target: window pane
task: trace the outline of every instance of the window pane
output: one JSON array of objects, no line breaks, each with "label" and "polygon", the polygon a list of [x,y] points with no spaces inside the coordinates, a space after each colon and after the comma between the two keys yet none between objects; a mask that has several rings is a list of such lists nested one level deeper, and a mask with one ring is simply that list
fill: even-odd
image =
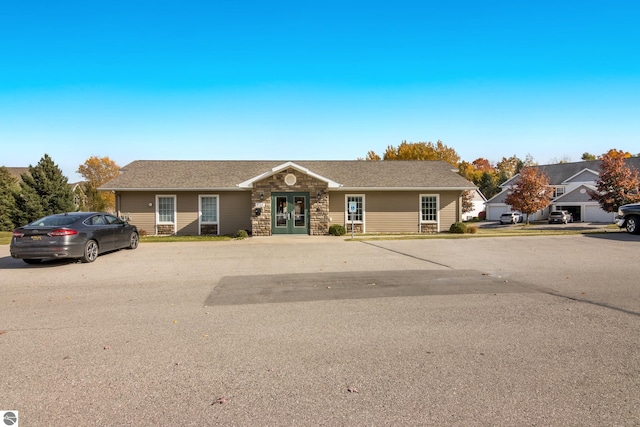
[{"label": "window pane", "polygon": [[174,197],[158,197],[158,206],[159,222],[165,222],[174,223]]},{"label": "window pane", "polygon": [[217,197],[202,197],[201,200],[202,218],[202,222],[209,222],[213,223],[217,222]]},{"label": "window pane", "polygon": [[[349,222],[356,221],[363,222],[363,200],[362,196],[347,196],[347,218]],[[349,206],[351,202],[356,202],[356,212],[354,213],[349,212]]]},{"label": "window pane", "polygon": [[421,201],[421,215],[422,221],[437,221],[437,201],[435,196],[422,196]]}]

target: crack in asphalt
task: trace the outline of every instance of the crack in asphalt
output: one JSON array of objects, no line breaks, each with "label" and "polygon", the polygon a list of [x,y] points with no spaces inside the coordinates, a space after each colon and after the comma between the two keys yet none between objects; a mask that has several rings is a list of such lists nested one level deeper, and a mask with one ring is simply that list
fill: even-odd
[{"label": "crack in asphalt", "polygon": [[[588,304],[608,309],[635,316],[640,317],[640,312],[635,311],[619,307],[596,301],[565,295],[555,290],[521,282],[520,285],[533,290],[537,292],[560,298],[582,303]],[[381,249],[421,261],[455,270],[454,267],[406,253],[374,244],[363,240],[362,243]]]},{"label": "crack in asphalt", "polygon": [[416,259],[421,261],[451,269],[453,270],[454,268],[448,265],[444,264],[424,258],[409,254],[399,251],[381,246],[369,242],[363,241],[361,243],[369,245],[374,247],[392,252],[397,254]]}]

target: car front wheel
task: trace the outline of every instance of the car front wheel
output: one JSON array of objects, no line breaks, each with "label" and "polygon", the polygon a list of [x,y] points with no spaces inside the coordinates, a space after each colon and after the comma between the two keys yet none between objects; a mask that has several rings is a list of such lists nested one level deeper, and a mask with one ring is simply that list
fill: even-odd
[{"label": "car front wheel", "polygon": [[640,229],[639,225],[640,221],[640,216],[635,215],[631,215],[633,216],[628,217],[625,222],[626,226],[626,231],[629,233],[634,234],[638,234],[640,233]]},{"label": "car front wheel", "polygon": [[88,240],[85,244],[83,255],[80,260],[85,263],[89,263],[95,261],[98,256],[98,243],[94,240]]},{"label": "car front wheel", "polygon": [[136,232],[132,232],[130,238],[130,242],[128,248],[131,249],[135,249],[138,247],[139,241],[139,234]]}]

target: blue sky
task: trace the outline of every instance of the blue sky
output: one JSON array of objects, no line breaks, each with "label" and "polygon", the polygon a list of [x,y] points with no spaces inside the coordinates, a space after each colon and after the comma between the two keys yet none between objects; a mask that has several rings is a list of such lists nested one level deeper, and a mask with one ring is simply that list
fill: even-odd
[{"label": "blue sky", "polygon": [[469,162],[481,156],[493,162],[514,155],[524,159],[527,153],[542,164],[564,159],[579,161],[583,151],[599,155],[611,148],[640,153],[640,4],[629,1],[393,1],[202,1],[37,1],[4,3],[0,9],[0,165],[15,166],[35,165],[46,152],[72,181],[77,180],[76,168],[90,156],[108,156],[122,166],[136,159],[342,159],[351,160],[402,142],[442,141]]}]

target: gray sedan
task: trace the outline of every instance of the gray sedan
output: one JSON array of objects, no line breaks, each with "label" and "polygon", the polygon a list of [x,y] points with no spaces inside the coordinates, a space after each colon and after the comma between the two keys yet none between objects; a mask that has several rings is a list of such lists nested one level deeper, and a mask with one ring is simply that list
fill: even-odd
[{"label": "gray sedan", "polygon": [[44,259],[61,258],[76,258],[86,262],[92,262],[102,253],[123,248],[136,249],[139,242],[139,234],[136,227],[110,214],[99,212],[74,212],[47,216],[14,230],[10,246],[10,253],[13,258],[18,258],[29,264],[37,263]]}]

